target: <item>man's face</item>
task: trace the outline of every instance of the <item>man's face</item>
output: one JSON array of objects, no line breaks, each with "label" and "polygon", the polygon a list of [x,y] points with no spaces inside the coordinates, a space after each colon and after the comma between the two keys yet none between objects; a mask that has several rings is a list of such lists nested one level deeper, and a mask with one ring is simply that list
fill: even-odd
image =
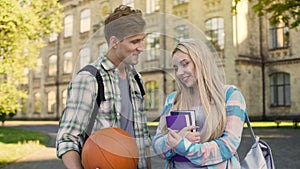
[{"label": "man's face", "polygon": [[116,53],[119,60],[123,60],[121,61],[123,62],[130,65],[134,65],[138,64],[139,60],[139,54],[145,50],[144,40],[145,36],[145,33],[142,33],[127,37],[119,42],[118,45]]}]

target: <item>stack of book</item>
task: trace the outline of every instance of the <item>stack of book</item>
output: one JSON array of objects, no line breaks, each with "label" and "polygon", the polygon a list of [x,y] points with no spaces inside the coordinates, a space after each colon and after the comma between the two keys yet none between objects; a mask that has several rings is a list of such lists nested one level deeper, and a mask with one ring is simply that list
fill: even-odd
[{"label": "stack of book", "polygon": [[[179,131],[185,127],[190,126],[196,126],[196,122],[195,111],[193,110],[175,110],[170,112],[171,115],[167,116],[166,115],[166,119],[167,127],[173,130],[177,130]],[[177,154],[173,157],[175,161],[181,162],[185,162],[190,161],[185,157]],[[192,131],[194,132],[197,130],[195,129]]]}]

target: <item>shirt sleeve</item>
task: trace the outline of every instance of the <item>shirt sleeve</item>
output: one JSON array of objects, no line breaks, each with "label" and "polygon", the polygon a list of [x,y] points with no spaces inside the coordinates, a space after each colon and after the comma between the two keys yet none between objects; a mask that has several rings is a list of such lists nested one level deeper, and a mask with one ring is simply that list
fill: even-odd
[{"label": "shirt sleeve", "polygon": [[97,82],[95,77],[87,72],[80,72],[71,82],[68,87],[68,95],[67,100],[66,107],[63,113],[60,121],[59,128],[56,141],[57,155],[59,158],[68,151],[73,150],[80,152],[80,148],[82,145],[83,141],[81,136],[86,127],[92,111],[94,105],[97,92],[96,88]]},{"label": "shirt sleeve", "polygon": [[226,126],[223,134],[220,138],[207,142],[199,144],[193,144],[184,137],[177,146],[175,152],[181,155],[185,156],[191,153],[194,155],[187,157],[193,163],[201,166],[214,165],[223,162],[232,158],[237,151],[240,144],[243,130],[244,123],[246,115],[246,104],[244,98],[239,90],[234,90],[231,95],[226,104]]},{"label": "shirt sleeve", "polygon": [[176,95],[176,93],[171,93],[166,99],[164,107],[161,115],[160,118],[159,124],[157,128],[156,133],[152,141],[152,145],[153,149],[156,154],[160,154],[164,153],[164,154],[167,160],[173,157],[176,153],[167,148],[166,143],[167,132],[163,130],[166,130],[166,122],[165,117],[168,113],[172,105],[172,103]]}]

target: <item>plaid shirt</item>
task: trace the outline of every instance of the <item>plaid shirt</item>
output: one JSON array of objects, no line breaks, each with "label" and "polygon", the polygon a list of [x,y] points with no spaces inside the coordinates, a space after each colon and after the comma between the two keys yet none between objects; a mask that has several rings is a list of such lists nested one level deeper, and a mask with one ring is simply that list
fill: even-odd
[{"label": "plaid shirt", "polygon": [[[176,94],[175,92],[171,93],[166,99],[166,103],[164,108],[156,134],[153,139],[152,145],[154,150],[157,154],[166,153],[166,160],[172,159],[176,152],[177,153],[188,158],[192,164],[199,166],[199,168],[216,169],[235,169],[240,168],[240,164],[237,155],[237,150],[239,146],[241,141],[244,123],[246,116],[246,104],[243,96],[239,90],[234,86],[226,85],[226,119],[227,123],[223,134],[220,138],[207,142],[199,144],[193,144],[185,138],[181,140],[175,149],[175,153],[166,147],[166,139],[167,135],[162,132],[165,122],[165,116],[169,111],[175,98]],[[167,163],[165,168],[169,167],[169,163]],[[194,154],[190,156],[186,156],[191,153]]]},{"label": "plaid shirt", "polygon": [[[68,94],[66,106],[60,122],[59,130],[57,136],[56,144],[57,150],[57,155],[59,158],[68,151],[73,150],[80,152],[80,147],[82,146],[83,140],[80,136],[85,130],[88,124],[97,96],[97,81],[95,77],[88,72],[82,71],[75,76],[69,84],[68,89]],[[106,101],[101,102],[92,131],[92,133],[100,129],[110,127],[120,127],[121,96],[119,86],[119,74],[118,70],[105,56],[96,60],[92,65],[98,69],[102,77],[104,86],[104,94]],[[129,84],[131,101],[133,108],[133,122],[135,139],[139,149],[140,159],[138,164],[139,168],[147,168],[146,153],[145,149],[150,143],[149,130],[148,132],[146,113],[144,109],[144,99],[141,93],[138,85],[131,70],[132,66],[126,67]]]}]

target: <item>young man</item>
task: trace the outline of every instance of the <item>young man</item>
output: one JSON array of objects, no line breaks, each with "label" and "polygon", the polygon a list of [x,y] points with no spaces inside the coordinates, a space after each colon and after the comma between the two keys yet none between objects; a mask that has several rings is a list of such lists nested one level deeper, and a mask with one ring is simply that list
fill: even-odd
[{"label": "young man", "polygon": [[[150,144],[149,132],[146,124],[147,122],[146,114],[144,110],[144,99],[137,81],[134,77],[136,73],[133,66],[138,64],[139,54],[144,51],[144,46],[143,41],[145,37],[144,29],[145,23],[140,10],[132,9],[127,6],[122,5],[117,8],[106,18],[104,31],[106,39],[110,48],[104,57],[99,57],[96,61],[90,64],[98,69],[103,80],[105,101],[101,103],[92,129],[92,133],[97,130],[109,127],[118,127],[130,133],[136,140],[139,150],[140,157],[139,158],[138,168],[148,168],[146,153],[146,149]],[[58,157],[63,159],[66,168],[77,169],[83,168],[81,163],[80,152],[83,142],[82,134],[86,129],[91,117],[97,94],[97,79],[87,71],[81,71],[71,81],[68,88],[68,96],[65,110],[61,119],[56,144]]]}]

